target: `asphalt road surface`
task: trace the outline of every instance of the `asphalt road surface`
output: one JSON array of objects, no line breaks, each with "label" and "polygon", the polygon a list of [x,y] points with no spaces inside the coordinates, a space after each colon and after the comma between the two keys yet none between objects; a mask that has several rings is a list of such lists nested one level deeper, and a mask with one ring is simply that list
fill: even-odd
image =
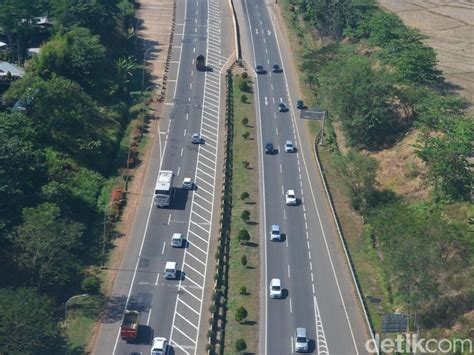
[{"label": "asphalt road surface", "polygon": [[[185,0],[177,2],[176,22],[165,107],[159,133],[153,138],[159,141],[154,145],[145,182],[145,195],[139,205],[129,241],[100,332],[94,350],[94,354],[112,354],[149,353],[152,337],[165,336],[172,346],[170,354],[198,354],[205,344],[199,344],[200,330],[207,327],[207,319],[202,319],[204,290],[206,282],[210,235],[216,212],[214,199],[219,141],[219,124],[221,81],[220,73],[227,59],[222,56],[220,46],[220,3],[216,0]],[[159,169],[174,171],[174,197],[169,208],[158,209],[151,200]],[[123,342],[120,337],[120,324],[124,309],[137,310],[141,313],[139,336],[134,342]],[[177,261],[179,271],[177,280],[166,280],[163,276],[166,261]],[[185,237],[185,246],[181,248],[170,247],[172,233],[182,233]],[[205,55],[209,71],[196,71],[195,59],[199,54]],[[191,177],[197,186],[193,191],[180,189],[184,177]],[[192,133],[200,133],[204,143],[199,145],[190,143]]]},{"label": "asphalt road surface", "polygon": [[[264,0],[243,0],[243,12],[247,22],[240,25],[246,27],[248,46],[251,52],[249,58],[253,63],[263,65],[266,73],[256,75],[257,114],[258,128],[260,133],[262,205],[263,214],[262,243],[265,261],[265,269],[261,279],[266,291],[261,303],[264,324],[261,325],[259,354],[290,354],[294,352],[294,334],[297,327],[305,327],[308,333],[310,354],[338,354],[345,355],[366,353],[365,342],[368,338],[367,330],[343,254],[331,214],[319,179],[315,179],[315,163],[311,157],[311,141],[306,138],[304,123],[296,119],[299,115],[294,105],[296,89],[290,94],[289,86],[283,58],[290,54],[281,52],[272,19]],[[268,285],[272,278],[280,278],[285,291],[283,299],[269,299]],[[269,241],[270,226],[277,223],[285,237],[281,242]],[[295,190],[298,201],[296,206],[285,206],[285,192],[290,189]],[[263,154],[263,146],[269,141],[278,149],[278,153],[273,155]],[[286,153],[284,147],[286,140],[291,140],[296,147],[296,152]],[[285,112],[279,112],[278,105],[282,101],[290,109]],[[278,64],[283,70],[279,72],[272,72],[272,64]]]}]

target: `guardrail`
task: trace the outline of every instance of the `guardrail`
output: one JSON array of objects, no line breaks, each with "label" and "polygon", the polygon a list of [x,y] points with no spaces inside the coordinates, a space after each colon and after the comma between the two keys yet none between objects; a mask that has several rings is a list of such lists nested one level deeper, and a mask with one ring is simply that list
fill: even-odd
[{"label": "guardrail", "polygon": [[[322,129],[320,129],[315,138],[313,143],[313,147],[315,154],[316,160],[320,174],[322,178],[324,189],[326,193],[339,236],[349,267],[351,274],[357,293],[359,299],[363,310],[364,316],[371,336],[374,340],[374,328],[368,312],[368,308],[367,304],[362,296],[360,289],[360,283],[354,271],[354,264],[351,256],[348,250],[347,242],[344,236],[340,221],[335,211],[333,198],[328,187],[327,180],[324,171],[320,162],[318,147],[319,144],[322,139]],[[377,343],[376,348],[377,354],[380,354]]]},{"label": "guardrail", "polygon": [[230,229],[232,202],[232,179],[233,157],[232,145],[233,133],[233,82],[231,69],[228,69],[226,75],[226,109],[225,132],[224,144],[225,150],[223,164],[223,178],[221,199],[220,220],[218,246],[216,252],[216,272],[214,276],[214,291],[212,296],[211,315],[209,320],[210,326],[208,334],[208,354],[223,354],[224,348],[225,328],[227,309],[228,268],[230,241]]},{"label": "guardrail", "polygon": [[230,9],[232,13],[232,17],[234,29],[235,52],[236,54],[236,61],[240,59],[241,59],[241,54],[240,37],[239,24],[238,26],[237,16],[235,10],[234,3],[233,5],[233,0],[228,0],[228,2]]}]

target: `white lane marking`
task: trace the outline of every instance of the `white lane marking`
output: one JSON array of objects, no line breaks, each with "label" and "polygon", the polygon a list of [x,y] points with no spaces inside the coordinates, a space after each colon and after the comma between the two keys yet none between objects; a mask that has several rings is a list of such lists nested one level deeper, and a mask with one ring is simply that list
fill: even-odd
[{"label": "white lane marking", "polygon": [[286,210],[284,209],[283,211],[284,215],[284,219],[286,220]]},{"label": "white lane marking", "polygon": [[179,176],[180,174],[180,167],[179,165],[177,172],[177,174],[175,175]]},{"label": "white lane marking", "polygon": [[273,84],[271,82],[271,89],[273,92]]},{"label": "white lane marking", "polygon": [[198,326],[197,328],[196,325],[195,325],[182,315],[178,312],[176,314],[181,318],[184,320],[193,327],[197,330],[198,330]]},{"label": "white lane marking", "polygon": [[[340,298],[345,314],[351,335],[355,351],[357,355],[359,354],[355,338],[352,327],[345,304],[337,277],[332,259],[329,248],[326,235],[322,223],[321,218],[313,189],[312,184],[309,184],[310,189],[312,197],[316,210],[319,222],[326,248],[337,287]],[[275,33],[276,41],[278,49],[280,60],[282,64],[287,92],[290,102],[290,108],[292,120],[296,122],[295,117],[293,114],[293,106],[291,102],[291,99],[287,76],[286,75],[286,71],[284,67],[284,62],[280,59],[282,59],[281,51],[276,31]],[[303,150],[301,150],[301,153],[308,181],[311,181],[309,173],[306,162],[305,156]],[[301,146],[301,139],[298,126],[296,124],[296,131],[298,139],[299,146]],[[274,23],[273,18],[270,15],[273,26],[275,26]],[[369,327],[370,332],[373,339],[373,335]]]},{"label": "white lane marking", "polygon": [[288,263],[288,278],[291,278],[290,273],[290,266]]},{"label": "white lane marking", "polygon": [[194,344],[196,344],[196,339],[193,339],[190,337],[184,332],[180,329],[174,325],[173,324],[173,329],[175,329],[183,335],[190,341]]},{"label": "white lane marking", "polygon": [[192,258],[196,260],[204,266],[205,265],[204,262],[199,259],[191,253],[188,253],[188,255],[192,257]]},{"label": "white lane marking", "polygon": [[280,173],[282,173],[282,165],[280,163]]},{"label": "white lane marking", "polygon": [[315,311],[316,323],[316,333],[317,353],[321,355],[325,354],[329,355],[329,350],[326,339],[324,329],[320,315],[319,307],[317,301],[316,296],[313,296],[314,307]]},{"label": "white lane marking", "polygon": [[160,273],[157,273],[156,281],[155,282],[155,286],[159,285],[158,284]]},{"label": "white lane marking", "polygon": [[150,310],[149,310],[146,324],[148,327],[150,320],[152,311],[151,307]]},{"label": "white lane marking", "polygon": [[291,353],[294,353],[294,349],[293,347],[294,343],[293,336],[292,337],[291,335],[290,340]]},{"label": "white lane marking", "polygon": [[279,131],[277,127],[276,130],[276,134],[279,135]]},{"label": "white lane marking", "polygon": [[292,301],[290,296],[289,301],[290,313],[292,313]]},{"label": "white lane marking", "polygon": [[164,255],[165,248],[166,244],[166,242],[163,243],[162,251],[162,255]]},{"label": "white lane marking", "polygon": [[184,149],[182,146],[181,150],[180,155],[182,158]]},{"label": "white lane marking", "polygon": [[[189,263],[185,263],[184,265],[200,275],[200,276],[204,278],[205,276],[199,271],[193,267],[192,266],[191,267]],[[197,285],[200,287],[202,286]]]},{"label": "white lane marking", "polygon": [[184,131],[184,138],[186,136],[187,130],[186,128]]},{"label": "white lane marking", "polygon": [[199,312],[198,312],[188,304],[182,300],[182,299],[178,297],[178,301],[184,305],[189,309],[195,313],[195,314],[199,315]]},{"label": "white lane marking", "polygon": [[313,259],[311,257],[311,251],[308,251],[309,256],[309,260]]},{"label": "white lane marking", "polygon": [[[256,120],[257,128],[260,132],[260,140],[258,140],[259,147],[259,151],[263,151],[263,135],[261,127],[261,117],[259,91],[259,78],[257,77],[255,81],[256,89],[256,104],[255,108],[258,119]],[[268,327],[268,289],[265,285],[264,310],[263,309],[265,322],[264,331],[264,355],[267,355]],[[264,169],[262,169],[262,176],[259,182],[260,186],[262,189],[262,194],[260,199],[262,204],[263,218],[263,224],[264,236],[267,236],[267,231],[265,199],[265,185]],[[251,36],[252,52],[255,65],[256,63],[255,48],[250,16],[248,15],[247,2],[244,0],[246,15],[249,26]],[[268,286],[268,276],[267,253],[267,241],[265,237],[264,244],[263,260],[265,272],[265,278],[264,283]],[[260,154],[261,167],[263,165],[263,154]]]},{"label": "white lane marking", "polygon": [[268,100],[266,96],[264,97],[265,105],[268,106]]},{"label": "white lane marking", "polygon": [[312,285],[312,291],[314,295],[315,293],[315,288],[313,283]]},{"label": "white lane marking", "polygon": [[282,195],[284,195],[284,188],[285,187],[281,186]]}]

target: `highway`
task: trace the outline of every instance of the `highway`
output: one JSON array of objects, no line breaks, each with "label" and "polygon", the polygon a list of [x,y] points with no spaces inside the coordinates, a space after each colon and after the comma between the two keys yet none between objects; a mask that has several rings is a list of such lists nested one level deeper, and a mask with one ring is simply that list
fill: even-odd
[{"label": "highway", "polygon": [[[200,316],[207,310],[204,290],[208,287],[214,271],[208,268],[211,233],[214,222],[216,199],[215,190],[220,149],[220,123],[219,118],[221,107],[221,71],[227,60],[221,52],[220,38],[221,10],[219,1],[182,0],[177,2],[175,32],[173,40],[168,85],[159,132],[151,138],[157,141],[153,146],[143,190],[143,195],[138,206],[132,230],[114,286],[110,302],[100,328],[94,350],[94,354],[112,354],[149,353],[152,337],[163,336],[169,340],[173,354],[198,354],[202,352],[206,344],[201,342],[207,329],[207,318]],[[160,169],[174,171],[174,197],[169,208],[159,209],[153,204],[153,190]],[[139,310],[141,315],[138,339],[128,343],[120,339],[120,324],[124,309]],[[178,263],[179,277],[175,280],[166,280],[163,276],[166,261],[174,261]],[[204,72],[196,71],[194,58],[203,53],[211,70]],[[184,234],[186,242],[184,248],[172,248],[169,243],[173,233]],[[180,189],[184,177],[191,177],[198,187],[192,191]],[[190,143],[192,133],[200,133],[204,142],[199,145]]]},{"label": "highway", "polygon": [[[259,134],[262,214],[261,219],[261,240],[264,270],[261,279],[261,288],[265,295],[261,299],[261,314],[259,354],[289,354],[294,352],[294,335],[296,327],[306,327],[310,339],[309,352],[317,354],[338,354],[345,355],[366,353],[365,342],[369,337],[351,277],[322,185],[311,154],[312,144],[304,122],[294,117],[300,115],[293,104],[298,98],[298,90],[291,73],[286,71],[289,66],[285,61],[290,55],[286,46],[282,53],[274,25],[265,1],[259,0],[242,0],[243,19],[241,26],[246,27],[243,42],[248,42],[246,59],[254,65],[259,64],[264,66],[266,73],[256,75],[256,110]],[[269,299],[268,286],[271,278],[280,278],[286,291],[284,299]],[[270,226],[277,223],[285,237],[281,242],[269,241]],[[299,202],[297,206],[285,206],[285,192],[290,189],[295,190]],[[274,155],[263,154],[263,147],[268,141],[278,148],[278,153]],[[292,140],[298,150],[293,153],[285,153],[284,146],[286,140]],[[278,112],[278,105],[282,101],[290,109],[286,112]],[[278,64],[284,71],[277,73],[272,73],[272,64]]]}]

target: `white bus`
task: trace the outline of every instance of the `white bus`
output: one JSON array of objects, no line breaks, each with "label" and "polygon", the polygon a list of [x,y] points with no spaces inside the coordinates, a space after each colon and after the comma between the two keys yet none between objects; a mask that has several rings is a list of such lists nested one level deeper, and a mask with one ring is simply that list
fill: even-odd
[{"label": "white bus", "polygon": [[166,207],[170,205],[173,186],[172,187],[173,179],[173,172],[171,171],[163,170],[159,172],[159,173],[155,188],[154,197],[155,202],[158,207]]}]

